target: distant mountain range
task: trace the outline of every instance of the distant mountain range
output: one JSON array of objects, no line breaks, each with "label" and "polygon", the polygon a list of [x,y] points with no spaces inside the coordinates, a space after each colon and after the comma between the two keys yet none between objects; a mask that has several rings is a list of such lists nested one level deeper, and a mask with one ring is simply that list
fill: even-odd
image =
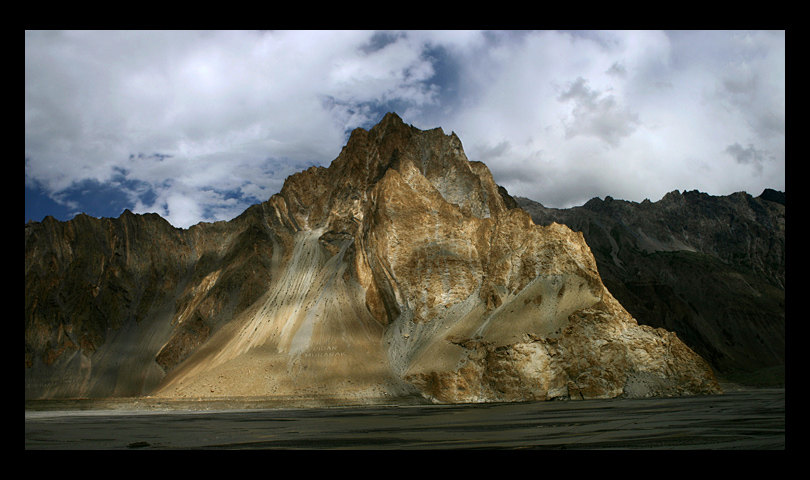
[{"label": "distant mountain range", "polygon": [[594,198],[582,206],[568,209],[547,208],[527,198],[517,198],[517,203],[529,213],[539,226],[557,222],[582,232],[596,260],[601,277],[610,291],[640,323],[674,331],[692,348],[710,363],[718,374],[728,380],[761,385],[784,385],[785,359],[785,192],[766,189],[758,198],[742,192],[726,196],[713,196],[695,191],[669,193],[657,202],[634,202]]}]

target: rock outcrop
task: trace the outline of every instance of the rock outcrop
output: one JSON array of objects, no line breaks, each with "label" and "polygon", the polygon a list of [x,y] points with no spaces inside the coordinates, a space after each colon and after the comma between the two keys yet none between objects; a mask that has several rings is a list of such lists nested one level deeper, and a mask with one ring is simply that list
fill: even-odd
[{"label": "rock outcrop", "polygon": [[372,128],[355,130],[343,150],[328,168],[314,167],[289,177],[280,192],[232,221],[175,229],[157,216],[124,214],[117,219],[95,219],[83,216],[65,223],[52,220],[26,224],[26,398],[129,396],[143,394],[166,397],[274,396],[279,398],[369,402],[416,396],[438,402],[480,402],[716,393],[721,391],[709,365],[670,331],[638,324],[604,286],[584,236],[556,223],[539,227],[495,181],[485,164],[467,160],[457,135],[407,126],[393,113]]},{"label": "rock outcrop", "polygon": [[620,200],[594,198],[581,207],[554,209],[525,198],[516,199],[538,225],[560,223],[582,233],[594,255],[601,277],[611,292],[640,323],[677,332],[681,339],[711,364],[717,374],[725,380],[761,385],[784,385],[785,346],[785,193],[766,189],[760,197],[754,197],[742,192],[726,196],[713,196],[695,191],[667,193],[660,201],[638,203]]}]

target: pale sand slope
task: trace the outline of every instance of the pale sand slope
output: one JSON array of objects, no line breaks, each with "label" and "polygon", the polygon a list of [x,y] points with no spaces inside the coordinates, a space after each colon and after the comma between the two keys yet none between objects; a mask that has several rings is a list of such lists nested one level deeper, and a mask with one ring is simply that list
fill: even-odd
[{"label": "pale sand slope", "polygon": [[275,282],[259,301],[220,331],[196,353],[170,373],[154,396],[161,397],[274,396],[335,396],[345,398],[372,398],[410,394],[413,390],[393,374],[382,346],[383,327],[371,317],[363,302],[363,292],[356,283],[343,281],[342,276],[348,265],[343,256],[351,241],[347,239],[338,254],[332,256],[319,244],[320,230],[297,232],[293,253]]}]

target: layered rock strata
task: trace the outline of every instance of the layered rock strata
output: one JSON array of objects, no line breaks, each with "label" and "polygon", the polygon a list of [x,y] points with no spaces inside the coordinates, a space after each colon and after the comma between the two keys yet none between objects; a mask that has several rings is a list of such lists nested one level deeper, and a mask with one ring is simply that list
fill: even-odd
[{"label": "layered rock strata", "polygon": [[[583,235],[561,225],[537,226],[494,181],[485,164],[467,160],[457,135],[407,126],[393,113],[371,129],[355,129],[343,150],[328,168],[314,167],[289,177],[280,192],[231,221],[176,230],[159,218],[126,214],[117,219],[80,219],[62,223],[51,220],[26,225],[26,397],[149,395],[172,397],[266,396],[371,401],[417,395],[436,402],[477,402],[713,393],[721,391],[709,366],[671,332],[639,325],[604,286]],[[141,221],[150,235],[123,227]]]}]

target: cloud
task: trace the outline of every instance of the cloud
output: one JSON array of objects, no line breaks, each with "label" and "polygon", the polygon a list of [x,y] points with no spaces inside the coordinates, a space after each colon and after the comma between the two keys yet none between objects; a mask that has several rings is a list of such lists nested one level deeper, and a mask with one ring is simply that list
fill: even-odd
[{"label": "cloud", "polygon": [[638,115],[631,112],[619,106],[612,95],[604,95],[589,88],[585,79],[579,77],[557,98],[562,102],[570,102],[574,104],[572,115],[574,120],[566,125],[566,138],[570,139],[578,135],[589,135],[600,139],[612,146],[617,146],[620,139],[633,133],[639,123]]},{"label": "cloud", "polygon": [[623,64],[617,61],[611,65],[611,67],[605,72],[609,75],[623,78],[626,77],[627,73],[626,69]]},{"label": "cloud", "polygon": [[[463,78],[479,78],[468,106],[444,121],[466,142],[469,157],[485,161],[508,191],[538,200],[548,206],[565,207],[581,204],[593,197],[609,195],[629,200],[658,199],[671,190],[699,189],[717,196],[745,190],[758,195],[766,185],[784,190],[784,32],[529,32],[490,48],[477,49],[465,58]],[[772,157],[761,172],[733,161],[724,148],[735,143],[755,145]],[[728,80],[747,81],[757,79],[754,84],[730,93]]]},{"label": "cloud", "polygon": [[233,211],[216,206],[225,198],[210,192],[221,191],[243,200],[241,207],[266,199],[279,186],[280,178],[263,175],[269,170],[287,173],[289,165],[300,168],[327,163],[338,154],[350,129],[378,120],[372,107],[389,102],[418,106],[436,102],[436,89],[427,81],[433,74],[432,65],[408,36],[396,35],[383,42],[371,32],[26,32],[26,181],[35,180],[58,201],[76,184],[90,179],[105,185],[120,176],[150,190],[151,204],[141,199],[135,209],[156,211],[177,225],[188,226],[190,221],[226,219]]},{"label": "cloud", "polygon": [[759,173],[761,172],[765,163],[773,160],[773,156],[764,151],[757,149],[751,144],[744,148],[739,143],[735,143],[726,147],[725,151],[729,154],[740,164],[753,165]]},{"label": "cloud", "polygon": [[116,216],[126,207],[136,212],[156,211],[177,226],[227,219],[278,191],[287,176],[312,165],[326,165],[338,155],[352,128],[369,128],[391,109],[419,128],[441,127],[459,134],[469,159],[484,161],[509,191],[558,207],[580,204],[596,195],[633,200],[656,199],[673,190],[699,189],[715,195],[741,190],[784,189],[784,32],[536,31],[506,32],[472,31],[249,31],[69,32],[25,33],[25,160],[26,214],[39,193],[62,205],[66,211]]}]

